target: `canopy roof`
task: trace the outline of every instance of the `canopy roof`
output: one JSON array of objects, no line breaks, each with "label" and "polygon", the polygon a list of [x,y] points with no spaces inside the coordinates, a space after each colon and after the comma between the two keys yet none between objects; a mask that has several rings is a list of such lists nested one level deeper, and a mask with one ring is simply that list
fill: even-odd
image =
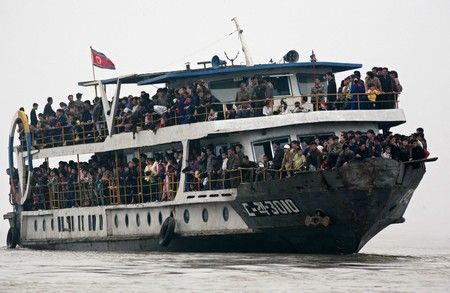
[{"label": "canopy roof", "polygon": [[[206,68],[189,70],[173,71],[138,74],[134,74],[124,77],[120,77],[122,83],[129,84],[145,85],[152,84],[158,84],[168,82],[173,80],[188,79],[199,79],[216,76],[238,74],[245,74],[247,73],[251,75],[265,74],[282,69],[296,71],[300,69],[318,69],[327,68],[334,73],[361,68],[363,64],[351,63],[323,62],[298,62],[294,63],[266,64],[259,64],[251,66],[232,66],[217,68]],[[113,84],[117,83],[118,77],[102,80],[102,84]],[[93,85],[93,81],[78,82],[80,86],[88,86]]]}]

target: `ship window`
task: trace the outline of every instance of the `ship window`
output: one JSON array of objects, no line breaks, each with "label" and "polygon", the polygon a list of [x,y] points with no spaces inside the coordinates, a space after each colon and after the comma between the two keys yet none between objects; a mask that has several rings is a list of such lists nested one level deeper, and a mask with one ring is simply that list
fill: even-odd
[{"label": "ship window", "polygon": [[292,95],[291,85],[290,80],[290,76],[288,75],[274,75],[268,77],[274,88],[273,93],[273,97],[280,96],[288,96]]},{"label": "ship window", "polygon": [[325,133],[310,134],[304,135],[298,135],[297,138],[300,143],[300,146],[303,151],[306,147],[307,147],[309,142],[313,140],[314,140],[317,136],[323,145],[324,140],[325,141],[331,136],[335,135],[336,134],[332,132],[329,132]]},{"label": "ship window", "polygon": [[65,222],[64,224],[65,220],[64,222],[64,217],[60,217],[61,225],[61,231],[64,231],[65,227]]},{"label": "ship window", "polygon": [[297,81],[299,89],[301,94],[310,94],[311,89],[314,83],[314,78],[318,77],[325,86],[326,81],[324,77],[325,73],[319,73],[321,72],[317,73],[297,73],[296,78],[297,76]]},{"label": "ship window", "polygon": [[183,216],[184,220],[184,221],[186,224],[189,223],[190,217],[189,210],[185,209],[184,212]]},{"label": "ship window", "polygon": [[92,215],[92,228],[94,232],[96,229],[96,215]]},{"label": "ship window", "polygon": [[209,81],[208,83],[208,87],[212,90],[223,89],[239,89],[240,83],[245,82],[247,81],[240,78],[228,78],[230,79],[225,79],[213,81]]},{"label": "ship window", "polygon": [[127,228],[129,225],[129,218],[127,213],[125,216],[125,224]]},{"label": "ship window", "polygon": [[38,225],[37,220],[34,220],[34,230],[37,231],[38,227]]},{"label": "ship window", "polygon": [[138,212],[136,215],[136,224],[139,228],[140,224],[140,216]]},{"label": "ship window", "polygon": [[88,230],[91,231],[92,229],[92,220],[91,215],[88,215]]},{"label": "ship window", "polygon": [[223,210],[223,219],[226,221],[228,221],[229,217],[229,211],[227,207],[224,207]]},{"label": "ship window", "polygon": [[82,231],[84,231],[85,230],[84,225],[84,215],[82,215],[81,218],[81,223]]},{"label": "ship window", "polygon": [[159,222],[160,226],[162,223],[162,214],[160,210],[158,217]]},{"label": "ship window", "polygon": [[52,217],[51,222],[51,230],[54,231],[54,220]]},{"label": "ship window", "polygon": [[258,162],[262,160],[262,157],[265,153],[269,158],[269,160],[272,160],[274,155],[273,142],[279,142],[281,149],[285,143],[286,144],[290,143],[290,139],[287,135],[287,137],[281,137],[260,141],[254,142],[252,143],[253,149],[254,158],[255,162]]},{"label": "ship window", "polygon": [[44,218],[42,222],[42,227],[43,231],[46,231],[46,221]]},{"label": "ship window", "polygon": [[81,231],[81,217],[82,216],[78,215],[77,220],[78,227],[78,231]]},{"label": "ship window", "polygon": [[208,211],[205,207],[202,211],[202,218],[204,222],[207,222],[208,220]]},{"label": "ship window", "polygon": [[149,227],[151,224],[151,215],[149,211],[147,214],[147,223]]},{"label": "ship window", "polygon": [[114,218],[115,227],[118,228],[119,225],[117,213]]},{"label": "ship window", "polygon": [[74,216],[72,216],[70,217],[71,227],[71,231],[75,231],[74,220]]},{"label": "ship window", "polygon": [[103,215],[99,215],[99,230],[103,230]]}]

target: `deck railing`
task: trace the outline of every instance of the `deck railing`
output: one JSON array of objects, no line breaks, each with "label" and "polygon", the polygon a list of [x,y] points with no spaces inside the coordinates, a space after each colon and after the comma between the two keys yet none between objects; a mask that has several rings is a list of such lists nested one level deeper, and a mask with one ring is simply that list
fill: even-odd
[{"label": "deck railing", "polygon": [[[270,111],[276,115],[282,99],[286,102],[288,109],[278,114],[293,113],[295,102],[300,102],[303,96],[289,96],[281,98],[225,103],[212,103],[193,107],[190,117],[181,116],[176,106],[162,114],[149,113],[150,119],[145,120],[145,114],[139,115],[137,119],[129,113],[122,117],[116,117],[115,120],[113,133],[132,132],[137,132],[141,130],[156,130],[163,127],[217,120],[240,119],[250,117],[262,117],[264,105],[267,101],[271,101]],[[108,134],[108,130],[105,121],[78,123],[74,125],[61,126],[43,129],[33,128],[33,147],[38,149],[69,145],[102,142]],[[336,109],[341,110],[351,109],[356,110],[364,109],[371,110],[398,108],[398,97],[400,93],[394,92],[380,93],[375,101],[369,101],[366,93],[348,93],[307,95],[311,98],[311,111],[332,110]],[[331,103],[326,101],[333,95],[337,100]],[[209,115],[211,109],[216,109],[216,116]],[[26,145],[20,134],[21,145],[24,149]]]},{"label": "deck railing", "polygon": [[[179,187],[180,180],[174,173],[164,177],[158,176],[140,176],[127,182],[125,178],[102,180],[82,180],[75,182],[51,182],[47,184],[35,184],[32,188],[27,210],[50,209],[127,204],[132,204],[174,200]],[[300,170],[274,170],[266,168],[240,168],[232,170],[222,170],[207,172],[185,172],[186,179],[183,188],[184,192],[189,192],[235,188],[242,183],[257,182],[283,178],[303,171]]]}]

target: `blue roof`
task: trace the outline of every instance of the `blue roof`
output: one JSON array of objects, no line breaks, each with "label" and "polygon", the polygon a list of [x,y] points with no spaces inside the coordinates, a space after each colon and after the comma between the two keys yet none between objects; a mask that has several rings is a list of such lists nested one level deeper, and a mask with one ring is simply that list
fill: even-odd
[{"label": "blue roof", "polygon": [[[186,70],[160,72],[140,74],[136,74],[121,78],[121,83],[135,84],[142,85],[164,83],[172,80],[183,79],[200,79],[205,77],[247,73],[253,75],[270,73],[272,71],[281,69],[292,70],[304,68],[315,69],[326,68],[334,73],[361,68],[363,64],[351,63],[325,62],[297,62],[295,63],[261,64],[250,66],[242,66],[244,65],[223,67],[215,69],[213,68]],[[102,84],[113,84],[117,83],[117,77],[113,78],[102,80]],[[83,86],[89,85],[90,81],[80,82],[78,83]]]},{"label": "blue roof", "polygon": [[327,62],[301,62],[299,63],[266,64],[260,64],[252,66],[235,66],[219,68],[218,69],[210,68],[198,70],[168,72],[139,81],[137,84],[142,85],[164,83],[171,80],[182,79],[202,78],[203,77],[224,75],[251,72],[252,75],[261,72],[267,73],[273,70],[285,69],[289,70],[303,68],[331,68],[332,73],[361,68],[363,64]]}]

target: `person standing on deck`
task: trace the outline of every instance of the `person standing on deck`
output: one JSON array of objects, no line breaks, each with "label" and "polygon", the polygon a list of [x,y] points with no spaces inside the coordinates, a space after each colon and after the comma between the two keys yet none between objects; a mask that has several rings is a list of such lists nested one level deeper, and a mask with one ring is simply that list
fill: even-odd
[{"label": "person standing on deck", "polygon": [[55,111],[52,109],[53,99],[52,97],[48,97],[47,100],[47,104],[45,105],[43,113],[45,117],[46,116],[55,117],[56,115]]},{"label": "person standing on deck", "polygon": [[381,102],[378,108],[379,109],[390,109],[395,108],[395,106],[394,95],[390,93],[393,92],[394,88],[394,82],[392,78],[388,75],[388,68],[384,67],[381,72],[381,74],[379,77],[382,89],[383,94],[381,95],[380,96],[380,102]]},{"label": "person standing on deck", "polygon": [[311,97],[311,101],[313,105],[314,109],[314,111],[318,111],[320,108],[320,104],[324,97],[322,96],[325,94],[325,90],[323,84],[321,83],[319,78],[315,78],[314,81],[314,85],[311,89],[311,93],[310,91]]},{"label": "person standing on deck", "polygon": [[36,127],[36,126],[38,122],[37,116],[36,112],[38,108],[38,104],[37,103],[33,103],[32,110],[30,112],[30,125],[34,127]]},{"label": "person standing on deck", "polygon": [[337,88],[334,75],[332,72],[328,72],[327,71],[326,78],[328,82],[327,89],[327,108],[328,110],[332,110],[336,109],[335,103],[337,99]]}]

